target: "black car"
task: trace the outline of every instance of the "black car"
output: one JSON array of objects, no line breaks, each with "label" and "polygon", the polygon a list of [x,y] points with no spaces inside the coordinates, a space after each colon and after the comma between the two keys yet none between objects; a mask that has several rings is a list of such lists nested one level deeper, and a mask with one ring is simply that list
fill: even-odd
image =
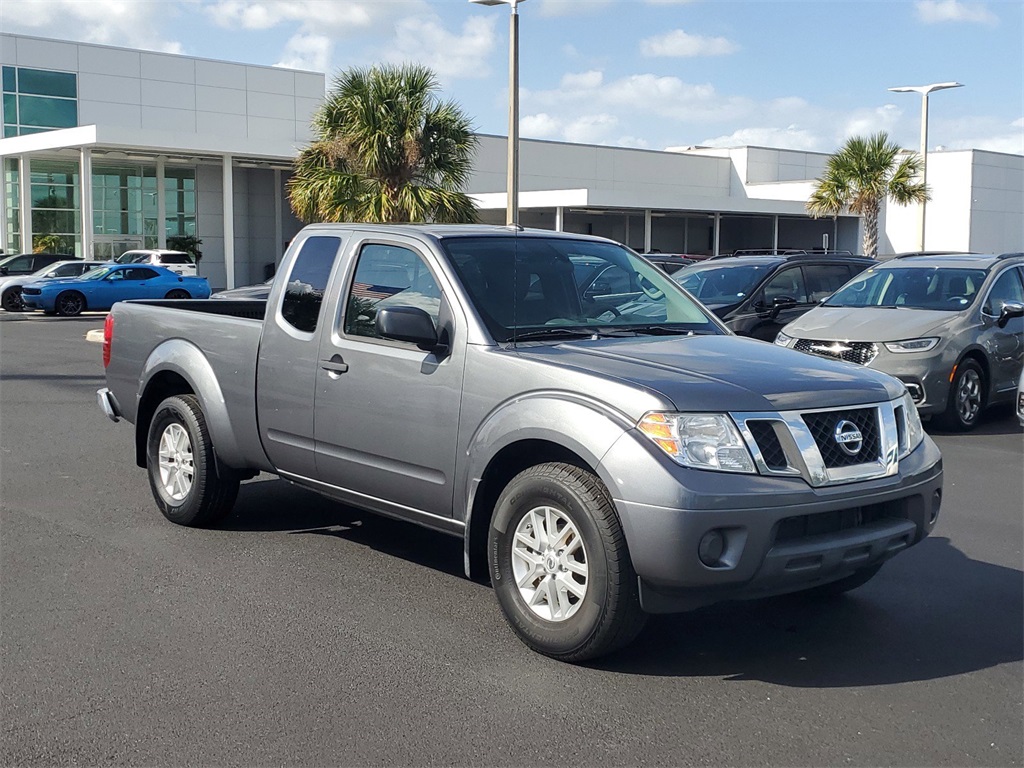
[{"label": "black car", "polygon": [[695,263],[698,260],[689,255],[669,253],[652,252],[641,254],[643,258],[647,260],[660,268],[667,274],[672,275],[685,267]]},{"label": "black car", "polygon": [[811,309],[857,274],[878,263],[864,256],[800,252],[788,255],[738,256],[691,265],[674,274],[672,278],[715,313],[736,334],[772,342],[782,327]]},{"label": "black car", "polygon": [[0,275],[23,275],[30,274],[59,261],[76,259],[75,255],[40,253],[23,253],[0,258]]}]

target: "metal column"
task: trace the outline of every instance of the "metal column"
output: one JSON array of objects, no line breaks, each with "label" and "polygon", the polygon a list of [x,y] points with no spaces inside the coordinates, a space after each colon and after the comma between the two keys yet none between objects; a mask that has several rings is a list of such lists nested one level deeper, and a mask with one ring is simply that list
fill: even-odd
[{"label": "metal column", "polygon": [[222,166],[223,188],[222,192],[223,212],[224,262],[227,288],[235,288],[235,266],[234,237],[233,204],[233,177],[232,156],[227,154],[222,156]]},{"label": "metal column", "polygon": [[82,258],[89,259],[94,257],[93,248],[94,230],[92,184],[92,162],[91,149],[83,146],[81,150],[79,183],[80,189],[80,206],[81,242]]},{"label": "metal column", "polygon": [[26,155],[22,155],[18,157],[19,181],[20,236],[21,242],[20,252],[28,253],[33,251],[32,215],[31,178],[30,158]]},{"label": "metal column", "polygon": [[652,238],[652,212],[649,208],[645,210],[644,229],[644,250],[647,254],[651,252]]},{"label": "metal column", "polygon": [[159,155],[156,159],[156,192],[157,198],[156,202],[157,210],[157,247],[164,250],[167,246],[166,225],[166,199],[165,176],[165,158]]}]

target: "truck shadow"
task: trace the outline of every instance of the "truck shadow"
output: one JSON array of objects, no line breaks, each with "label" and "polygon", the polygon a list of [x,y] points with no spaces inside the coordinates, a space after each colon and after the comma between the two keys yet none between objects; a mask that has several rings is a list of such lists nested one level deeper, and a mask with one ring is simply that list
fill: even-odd
[{"label": "truck shadow", "polygon": [[924,424],[925,430],[931,435],[954,436],[960,435],[967,439],[974,435],[989,435],[1022,434],[1022,429],[1016,416],[1014,403],[1001,403],[985,410],[979,417],[978,423],[974,430],[967,434],[953,430],[945,429],[937,425],[933,419]]},{"label": "truck shadow", "polygon": [[619,673],[666,676],[711,676],[737,680],[756,680],[794,687],[855,687],[937,679],[1021,661],[1024,656],[1024,572],[972,559],[953,547],[947,538],[932,537],[886,565],[876,578],[860,589],[838,598],[817,599],[795,595],[759,601],[719,604],[687,614],[653,617],[639,640],[625,650],[594,666]]},{"label": "truck shadow", "polygon": [[[943,537],[931,537],[887,564],[872,582],[842,597],[819,600],[798,595],[719,604],[685,614],[651,617],[646,629],[632,645],[614,655],[588,664],[591,669],[620,674],[757,680],[790,687],[855,687],[937,679],[1024,660],[1024,572],[969,558]],[[230,530],[332,536],[423,566],[428,580],[431,572],[464,579],[462,543],[456,538],[338,504],[280,479],[244,483],[236,510],[220,527]],[[481,586],[478,599],[491,601],[494,597]]]},{"label": "truck shadow", "polygon": [[234,512],[219,526],[225,530],[279,532],[307,535],[334,536],[453,576],[464,577],[462,543],[460,539],[423,528],[414,524],[392,519],[350,507],[279,479],[259,479],[242,484]]}]

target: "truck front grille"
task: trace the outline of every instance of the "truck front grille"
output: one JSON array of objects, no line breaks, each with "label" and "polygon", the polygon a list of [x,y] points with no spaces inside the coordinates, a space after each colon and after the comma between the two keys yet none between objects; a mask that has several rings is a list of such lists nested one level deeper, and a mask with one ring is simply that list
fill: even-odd
[{"label": "truck front grille", "polygon": [[[803,419],[809,428],[827,468],[846,467],[878,460],[880,447],[877,411],[874,407],[864,409],[817,412],[803,414]],[[861,440],[843,444],[839,439],[840,434],[854,435],[858,433],[861,435]],[[855,430],[846,425],[855,425]]]},{"label": "truck front grille", "polygon": [[826,341],[807,339],[798,339],[793,348],[798,351],[830,359],[841,360],[861,365],[867,365],[878,355],[877,345],[871,342],[860,342]]},{"label": "truck front grille", "polygon": [[902,403],[887,402],[843,408],[771,412],[745,412],[732,414],[762,475],[801,476],[812,486],[822,486],[887,476],[897,473],[899,457],[904,450],[907,437]]}]

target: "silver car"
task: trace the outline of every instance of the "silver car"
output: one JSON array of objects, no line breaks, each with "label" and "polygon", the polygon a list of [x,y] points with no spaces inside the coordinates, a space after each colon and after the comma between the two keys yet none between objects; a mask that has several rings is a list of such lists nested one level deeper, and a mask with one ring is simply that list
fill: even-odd
[{"label": "silver car", "polygon": [[855,363],[894,375],[905,383],[922,415],[932,415],[946,428],[967,432],[975,426],[982,410],[988,405],[1013,400],[1024,363],[1024,253],[996,255],[946,254],[901,257],[881,264],[855,277],[819,306],[783,328],[775,343],[819,356]]}]

